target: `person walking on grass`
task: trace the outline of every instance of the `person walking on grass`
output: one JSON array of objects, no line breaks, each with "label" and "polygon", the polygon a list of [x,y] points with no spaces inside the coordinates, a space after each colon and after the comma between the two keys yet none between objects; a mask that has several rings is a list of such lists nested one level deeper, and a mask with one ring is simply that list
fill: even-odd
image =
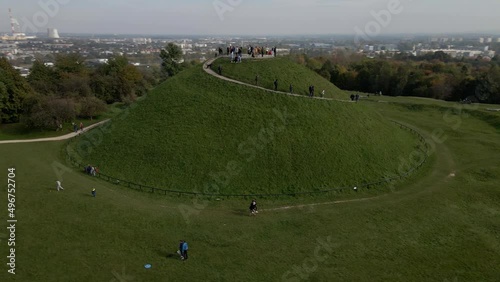
[{"label": "person walking on grass", "polygon": [[250,215],[256,215],[258,213],[256,201],[255,199],[253,200],[252,201],[249,208],[250,212]]},{"label": "person walking on grass", "polygon": [[291,83],[289,87],[290,94],[293,94],[293,86]]},{"label": "person walking on grass", "polygon": [[91,193],[92,195],[92,197],[96,197],[96,190],[94,187]]},{"label": "person walking on grass", "polygon": [[274,90],[277,91],[278,89],[278,79],[275,79],[274,84]]},{"label": "person walking on grass", "polygon": [[61,182],[59,181],[60,180],[56,181],[56,190],[58,191],[63,190],[65,189],[61,186]]},{"label": "person walking on grass", "polygon": [[222,68],[220,64],[218,67],[218,74],[221,75],[222,75]]},{"label": "person walking on grass", "polygon": [[255,78],[255,85],[258,85],[258,75],[256,75]]},{"label": "person walking on grass", "polygon": [[182,261],[184,259],[183,257],[183,253],[182,253],[184,241],[183,240],[179,240],[179,245],[178,249],[177,254],[179,254]]},{"label": "person walking on grass", "polygon": [[321,95],[322,98],[324,98],[325,94],[325,90],[322,90]]},{"label": "person walking on grass", "polygon": [[180,257],[184,260],[187,260],[188,258],[188,244],[187,242],[183,240],[182,249],[182,257]]}]

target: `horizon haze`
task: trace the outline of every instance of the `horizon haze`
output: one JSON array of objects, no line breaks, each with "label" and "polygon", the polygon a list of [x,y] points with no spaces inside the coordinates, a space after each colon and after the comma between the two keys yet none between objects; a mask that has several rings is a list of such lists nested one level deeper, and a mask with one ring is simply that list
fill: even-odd
[{"label": "horizon haze", "polygon": [[[353,35],[359,30],[366,31],[369,27],[380,35],[401,34],[495,33],[500,23],[500,18],[496,15],[500,8],[500,2],[492,0],[469,1],[465,0],[443,0],[438,3],[427,0],[416,1],[408,0],[258,0],[251,1],[239,0],[219,0],[211,1],[189,0],[184,1],[134,0],[110,0],[106,1],[88,0],[27,0],[23,1],[7,0],[0,3],[0,30],[6,32],[11,30],[8,9],[12,7],[12,13],[25,33],[45,32],[46,28],[56,28],[62,33],[107,34],[140,34],[163,35],[173,34],[192,35],[239,35],[244,36],[273,35],[324,35],[328,34]],[[379,31],[369,25],[377,21]]]}]

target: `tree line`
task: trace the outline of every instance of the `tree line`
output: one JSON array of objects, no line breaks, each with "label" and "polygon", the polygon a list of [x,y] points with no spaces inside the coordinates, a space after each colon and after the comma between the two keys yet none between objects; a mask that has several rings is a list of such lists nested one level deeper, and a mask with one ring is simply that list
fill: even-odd
[{"label": "tree line", "polygon": [[340,53],[327,57],[310,58],[304,55],[296,56],[295,60],[313,70],[337,86],[344,90],[358,91],[368,93],[379,93],[390,96],[411,96],[432,98],[450,101],[464,101],[500,104],[500,58],[497,56],[490,61],[481,59],[472,60],[454,59],[442,52],[426,55],[420,57],[398,56],[394,58],[365,58],[357,54]]},{"label": "tree line", "polygon": [[108,59],[108,62],[94,67],[87,64],[84,57],[77,53],[57,55],[53,66],[48,66],[40,59],[35,60],[27,78],[22,77],[18,71],[14,69],[7,59],[0,57],[0,123],[16,123],[21,122],[32,128],[53,129],[58,128],[60,124],[73,121],[77,118],[91,119],[107,111],[109,105],[115,103],[121,103],[128,105],[147,93],[150,89],[169,77],[176,74],[193,63],[181,63],[182,53],[179,47],[169,43],[161,53],[159,60],[163,63],[161,68],[139,68],[131,64],[125,56],[114,56]]}]

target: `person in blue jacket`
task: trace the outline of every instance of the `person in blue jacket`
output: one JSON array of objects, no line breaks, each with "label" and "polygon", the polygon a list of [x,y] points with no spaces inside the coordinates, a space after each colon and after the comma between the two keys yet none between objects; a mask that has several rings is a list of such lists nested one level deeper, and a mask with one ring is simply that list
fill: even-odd
[{"label": "person in blue jacket", "polygon": [[182,248],[182,252],[181,250],[182,255],[182,259],[185,260],[189,259],[188,258],[188,243],[185,241],[183,241]]}]

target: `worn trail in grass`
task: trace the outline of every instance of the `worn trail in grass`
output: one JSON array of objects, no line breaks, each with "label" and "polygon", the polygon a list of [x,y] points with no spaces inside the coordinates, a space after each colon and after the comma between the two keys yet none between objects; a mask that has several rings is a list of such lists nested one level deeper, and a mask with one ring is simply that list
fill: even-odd
[{"label": "worn trail in grass", "polygon": [[81,164],[92,164],[99,167],[101,172],[119,179],[164,189],[188,192],[202,192],[214,194],[289,194],[325,190],[378,181],[389,171],[396,172],[400,161],[393,156],[410,153],[420,144],[415,136],[393,124],[390,120],[365,105],[324,100],[302,99],[275,94],[224,81],[205,73],[200,66],[174,77],[153,92],[124,118],[114,120],[110,126],[92,136],[85,136],[73,145],[75,154]]}]

